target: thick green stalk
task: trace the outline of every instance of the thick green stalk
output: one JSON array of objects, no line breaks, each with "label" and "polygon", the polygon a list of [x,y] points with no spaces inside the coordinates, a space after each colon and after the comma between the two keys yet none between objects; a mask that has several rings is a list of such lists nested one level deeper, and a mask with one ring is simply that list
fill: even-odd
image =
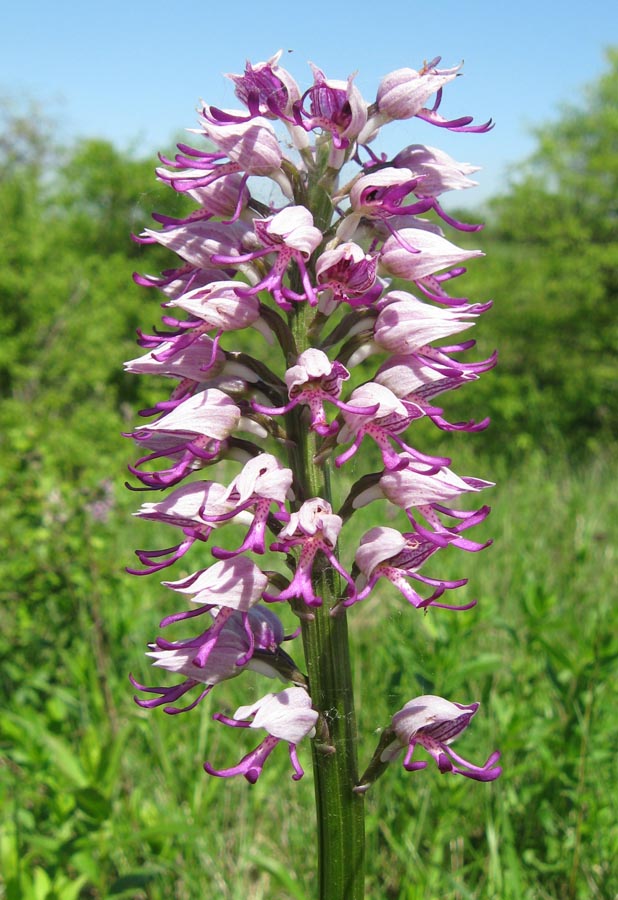
[{"label": "thick green stalk", "polygon": [[[340,597],[338,575],[324,560],[322,569],[318,558],[314,567],[315,592],[323,598],[322,606],[313,610],[313,620],[303,620],[302,632],[307,671],[313,706],[321,713],[327,733],[318,735],[314,741],[313,752],[318,841],[319,900],[361,900],[364,896],[364,805],[362,796],[354,793],[353,788],[358,781],[357,762],[357,739],[346,614],[330,616],[330,610]],[[295,445],[290,462],[305,498],[318,497],[331,501],[328,464],[318,468],[313,461],[317,448],[316,435],[300,423],[300,416],[295,416]],[[309,318],[314,311],[305,303],[294,316],[293,329],[299,352],[308,348]]]}]

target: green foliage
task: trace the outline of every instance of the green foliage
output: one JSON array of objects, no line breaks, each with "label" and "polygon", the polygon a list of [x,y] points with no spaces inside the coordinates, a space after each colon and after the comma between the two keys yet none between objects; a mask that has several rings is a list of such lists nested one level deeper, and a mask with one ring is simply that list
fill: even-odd
[{"label": "green foliage", "polygon": [[[411,694],[435,690],[462,702],[481,699],[484,710],[457,749],[477,762],[497,745],[503,750],[505,774],[495,785],[479,785],[427,771],[407,774],[396,763],[367,794],[370,878],[367,896],[395,900],[422,898],[606,898],[618,891],[613,861],[618,851],[611,804],[616,776],[618,633],[613,583],[618,543],[616,498],[606,488],[617,478],[616,461],[607,458],[578,471],[537,461],[507,476],[499,472],[492,520],[484,528],[496,541],[480,560],[453,551],[442,577],[470,576],[469,596],[479,597],[479,607],[465,614],[413,611],[401,596],[387,589],[350,612],[362,740],[361,762],[370,757],[380,728]],[[136,641],[153,635],[157,619],[169,608],[156,579],[128,579],[120,570],[131,561],[131,546],[163,546],[170,531],[144,528],[141,538],[127,516],[133,498],[110,504],[108,521],[96,521],[84,495],[69,492],[48,509],[46,521],[20,526],[22,569],[15,567],[19,550],[8,542],[2,549],[5,591],[0,648],[6,701],[0,724],[2,760],[0,791],[5,817],[0,832],[0,869],[7,898],[131,897],[164,900],[171,895],[196,900],[205,894],[223,899],[312,897],[311,772],[298,784],[291,782],[286,752],[275,753],[257,786],[208,779],[200,763],[228,764],[251,746],[251,738],[211,722],[212,702],[181,720],[134,708],[126,671],[147,682],[151,677]],[[272,686],[243,679],[220,687],[215,708],[229,711]],[[485,475],[489,466],[476,461],[464,470]],[[368,525],[359,515],[358,534]]]},{"label": "green foliage", "polygon": [[[494,427],[494,441],[516,456],[539,444],[548,450],[557,445],[575,455],[598,448],[618,433],[618,390],[616,378],[618,327],[616,308],[618,291],[618,50],[608,51],[608,71],[585,92],[583,104],[564,108],[561,118],[536,130],[539,148],[521,170],[505,195],[491,202],[487,240],[480,241],[488,257],[469,275],[469,293],[499,299],[483,329],[500,349],[500,365],[488,398]],[[488,384],[481,385],[478,396],[484,399]]]}]

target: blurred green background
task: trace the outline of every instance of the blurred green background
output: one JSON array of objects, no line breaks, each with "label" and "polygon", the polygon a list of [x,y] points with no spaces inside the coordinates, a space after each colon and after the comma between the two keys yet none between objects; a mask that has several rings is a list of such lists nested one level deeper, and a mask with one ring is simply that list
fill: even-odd
[{"label": "blurred green background", "polygon": [[[312,789],[308,748],[299,748],[308,773],[300,784],[291,782],[286,752],[275,753],[256,786],[207,778],[200,764],[231,765],[250,746],[209,717],[274,688],[271,682],[244,677],[224,686],[196,712],[177,718],[136,708],[127,674],[152,684],[143,651],[172,604],[157,580],[127,577],[133,548],[168,546],[170,533],[130,518],[141,498],[123,489],[125,467],[135,453],[119,432],[133,428],[137,410],[164,396],[159,382],[123,375],[122,360],[136,356],[134,329],[157,323],[157,297],[132,285],[132,271],[156,273],[170,262],[160,249],[131,243],[127,233],[148,224],[150,210],[181,211],[183,202],[153,180],[152,163],[95,138],[61,148],[41,110],[3,105],[0,140],[0,331],[0,434],[2,461],[0,489],[0,658],[3,702],[0,717],[0,897],[10,900],[71,900],[109,897],[244,900],[310,900],[314,883]],[[442,776],[433,768],[409,775],[396,765],[367,794],[369,900],[567,900],[618,897],[618,752],[618,615],[615,598],[618,516],[617,463],[618,239],[618,53],[613,52],[602,79],[537,135],[537,153],[517,168],[517,178],[479,214],[487,228],[468,240],[488,255],[472,264],[461,286],[474,301],[496,300],[476,329],[479,359],[499,347],[499,368],[443,401],[450,419],[492,416],[492,427],[480,435],[445,435],[421,430],[420,450],[452,454],[454,471],[495,480],[492,515],[473,537],[494,536],[494,547],[473,558],[450,550],[438,556],[442,577],[468,576],[479,605],[470,613],[415,612],[390,588],[350,612],[363,766],[392,713],[415,694],[436,692],[463,703],[481,700],[482,711],[456,749],[480,764],[496,746],[503,751],[504,775],[490,786]],[[351,541],[377,520],[371,506],[352,529]]]}]

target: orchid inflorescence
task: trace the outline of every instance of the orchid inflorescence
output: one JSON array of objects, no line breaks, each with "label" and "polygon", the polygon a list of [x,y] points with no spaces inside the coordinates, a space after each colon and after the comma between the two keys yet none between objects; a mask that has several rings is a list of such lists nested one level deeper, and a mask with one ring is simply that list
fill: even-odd
[{"label": "orchid inflorescence", "polygon": [[[137,334],[145,354],[125,364],[128,372],[164,375],[175,383],[170,396],[142,414],[146,420],[131,433],[142,454],[130,471],[155,498],[143,503],[136,516],[173,526],[179,538],[170,548],[138,551],[137,576],[160,572],[208,547],[212,563],[164,586],[188,599],[189,608],[163,618],[160,627],[196,625],[190,638],[171,641],[159,636],[148,648],[154,665],[182,677],[174,686],[133,685],[153,698],[135,700],[143,708],[163,707],[169,715],[191,710],[221,682],[251,670],[284,681],[288,687],[218,719],[228,726],[266,729],[267,737],[237,764],[222,770],[205,763],[208,774],[257,779],[268,756],[280,740],[288,744],[295,779],[303,775],[295,747],[305,736],[329,743],[323,712],[312,696],[311,683],[284,649],[326,606],[333,617],[373,597],[387,579],[414,608],[469,609],[476,601],[454,604],[446,596],[467,582],[438,579],[419,573],[427,559],[449,545],[474,553],[488,546],[466,537],[467,530],[485,519],[490,509],[461,510],[455,505],[460,495],[480,492],[491,483],[452,472],[449,458],[424,454],[409,443],[412,424],[423,418],[444,431],[481,431],[489,420],[449,423],[434,398],[474,380],[494,366],[496,359],[462,360],[475,341],[442,342],[471,327],[490,304],[475,304],[446,290],[480,251],[459,248],[445,238],[439,222],[468,233],[479,229],[450,217],[441,207],[441,194],[472,187],[475,168],[432,147],[414,143],[390,159],[371,149],[383,125],[413,117],[454,132],[487,132],[492,122],[475,125],[470,117],[447,120],[439,112],[443,87],[457,76],[460,66],[440,70],[437,58],[418,71],[400,68],[382,79],[374,102],[366,103],[353,81],[332,80],[313,66],[313,85],[303,93],[276,56],[230,77],[243,110],[202,106],[195,131],[202,146],[180,144],[174,159],[163,159],[157,177],[196,203],[195,211],[180,220],[155,213],[159,229],[145,229],[136,241],[163,245],[181,259],[161,276],[135,275],[137,283],[163,292],[164,330]],[[361,793],[403,749],[408,771],[427,765],[410,759],[417,744],[425,748],[441,769],[488,782],[501,774],[495,752],[482,767],[466,762],[449,748],[479,708],[427,695],[413,699],[394,715],[357,790]],[[405,529],[377,525],[361,536],[353,561],[340,559],[339,534],[357,509],[384,499],[403,512]],[[326,487],[330,468],[348,475],[349,490],[337,514]],[[235,332],[250,328],[259,333],[259,356],[232,349]],[[287,636],[274,604],[288,604],[302,626]],[[364,448],[380,470],[357,475]],[[231,523],[240,536],[234,549],[218,535]],[[230,481],[203,479],[203,471],[216,464]],[[324,571],[336,587],[332,596],[324,597]],[[278,568],[261,568],[258,560],[267,553],[270,564]],[[175,704],[191,691],[195,697],[185,706]],[[324,496],[316,496],[315,484],[325,484]]]}]

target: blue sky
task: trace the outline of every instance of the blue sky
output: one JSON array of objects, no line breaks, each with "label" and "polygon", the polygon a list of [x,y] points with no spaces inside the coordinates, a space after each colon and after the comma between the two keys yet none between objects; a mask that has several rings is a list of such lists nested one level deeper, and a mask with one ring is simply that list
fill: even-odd
[{"label": "blue sky", "polygon": [[142,156],[170,147],[171,139],[196,121],[194,111],[201,97],[214,105],[236,106],[231,86],[222,73],[242,71],[246,57],[257,63],[283,47],[283,62],[304,89],[312,82],[308,60],[320,66],[330,78],[344,78],[357,71],[356,83],[366,100],[372,100],[381,75],[403,66],[418,67],[439,54],[446,66],[464,60],[464,76],[446,88],[442,111],[450,115],[472,114],[479,123],[492,116],[498,124],[489,135],[450,135],[416,120],[384,129],[379,148],[392,153],[409,142],[437,145],[461,160],[483,165],[475,200],[494,193],[535,145],[529,131],[557,116],[562,102],[581,102],[583,86],[604,70],[604,47],[618,43],[618,4],[613,0],[590,0],[586,3],[521,0],[513,4],[492,0],[443,0],[439,3],[396,0],[380,3],[295,2],[198,0],[183,4],[153,0],[111,0],[96,2],[19,0],[7,5],[0,20],[0,96],[36,99],[58,123],[60,139],[69,140],[77,135],[107,137],[124,149],[135,148]]}]

